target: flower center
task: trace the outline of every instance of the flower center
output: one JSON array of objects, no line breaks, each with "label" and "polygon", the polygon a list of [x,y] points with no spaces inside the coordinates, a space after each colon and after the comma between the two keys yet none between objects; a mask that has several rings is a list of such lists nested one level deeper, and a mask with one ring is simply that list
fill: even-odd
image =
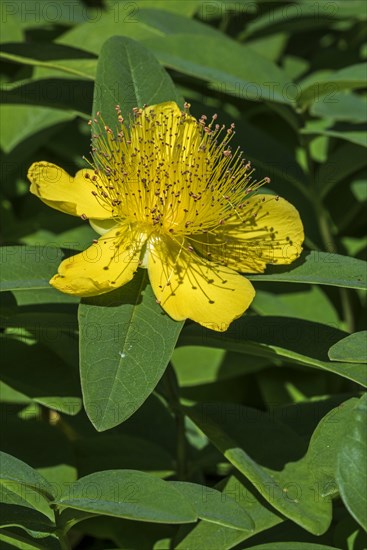
[{"label": "flower center", "polygon": [[181,112],[173,102],[134,110],[129,130],[122,116],[120,108],[116,107],[118,125],[115,131],[105,125],[99,112],[93,122],[92,151],[94,172],[95,197],[118,222],[126,221],[144,226],[146,231],[186,236],[208,232],[223,224],[234,215],[240,217],[248,195],[269,179],[251,181],[252,168],[250,163],[245,161],[239,148],[232,152],[230,142],[234,134],[234,124],[227,128],[216,123],[217,115],[213,116],[209,124],[204,114],[197,122],[188,112],[189,105],[185,103],[185,110]]}]

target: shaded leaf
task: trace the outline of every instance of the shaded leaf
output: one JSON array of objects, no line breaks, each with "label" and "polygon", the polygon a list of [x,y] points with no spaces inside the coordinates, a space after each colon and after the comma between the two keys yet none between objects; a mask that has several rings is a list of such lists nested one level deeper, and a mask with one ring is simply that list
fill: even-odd
[{"label": "shaded leaf", "polygon": [[324,197],[338,184],[353,174],[364,168],[367,164],[367,157],[365,149],[354,145],[350,143],[344,143],[329,155],[327,162],[321,165],[315,176],[322,197]]},{"label": "shaded leaf", "polygon": [[50,536],[40,539],[35,539],[27,534],[16,528],[8,529],[1,529],[0,534],[0,541],[2,545],[2,550],[14,550],[15,548],[21,550],[62,550],[58,539],[56,536]]},{"label": "shaded leaf", "polygon": [[175,369],[178,379],[180,387],[185,387],[196,386],[226,380],[258,371],[269,365],[269,360],[258,357],[248,356],[227,351],[223,349],[218,349],[201,346],[183,346],[175,349],[172,356],[171,361]]},{"label": "shaded leaf", "polygon": [[42,538],[53,532],[55,529],[55,524],[48,519],[42,514],[37,511],[27,507],[24,507],[12,504],[7,504],[1,503],[0,527],[18,527],[26,531],[27,533],[36,538]]},{"label": "shaded leaf", "polygon": [[3,382],[37,402],[53,409],[69,414],[75,414],[81,409],[81,402],[79,385],[74,372],[58,357],[39,344],[29,345],[17,339],[2,336],[1,344],[4,356],[0,377]]},{"label": "shaded leaf", "polygon": [[150,473],[159,477],[166,477],[174,472],[174,468],[173,459],[167,451],[157,444],[146,440],[140,437],[123,434],[117,435],[103,435],[77,440],[74,445],[74,449],[78,465],[79,476],[84,476],[97,471],[116,469],[129,469],[133,468]]},{"label": "shaded leaf", "polygon": [[345,428],[344,436],[338,456],[338,462],[336,478],[342,499],[351,514],[366,532],[367,528],[366,516],[367,504],[367,475],[365,466],[367,461],[367,436],[366,432],[367,410],[367,395],[364,395],[356,405],[352,419]]},{"label": "shaded leaf", "polygon": [[[2,429],[1,440],[2,438],[2,449],[9,454],[16,456],[23,461],[34,468],[58,491],[62,483],[66,483],[76,480],[77,474],[75,460],[70,441],[66,437],[61,430],[44,422],[27,418],[23,420],[19,418],[10,417]],[[47,440],[47,447],[43,444]]]},{"label": "shaded leaf", "polygon": [[280,317],[247,315],[233,322],[226,332],[220,333],[192,325],[185,327],[179,341],[179,345],[204,345],[272,359],[281,358],[287,362],[301,364],[331,372],[343,377],[354,381],[366,387],[367,383],[367,375],[365,365],[357,363],[356,364],[328,361],[328,351],[331,346],[342,338],[346,333],[333,327],[299,319]]},{"label": "shaded leaf", "polygon": [[[44,48],[43,44],[22,44],[8,44],[3,47],[0,53],[0,58],[17,63],[51,70],[51,74],[58,73],[69,76],[69,78],[77,77],[89,80],[93,80],[95,72],[96,63],[95,56],[88,52],[61,45],[53,44],[49,44],[49,48]],[[47,75],[49,71],[44,72]]]}]

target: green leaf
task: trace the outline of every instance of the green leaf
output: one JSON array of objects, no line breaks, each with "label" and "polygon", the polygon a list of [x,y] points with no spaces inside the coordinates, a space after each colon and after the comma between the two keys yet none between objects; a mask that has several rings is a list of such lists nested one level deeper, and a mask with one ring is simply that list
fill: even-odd
[{"label": "green leaf", "polygon": [[318,284],[359,289],[367,289],[367,264],[365,261],[337,254],[315,251],[306,251],[301,254],[301,257],[289,266],[268,266],[265,274],[246,274],[246,278],[251,279],[256,285],[256,281],[271,281]]},{"label": "green leaf", "polygon": [[[32,78],[3,85],[0,94],[1,101],[5,104],[19,104],[36,105],[42,107],[48,107],[56,109],[65,109],[78,113],[82,116],[89,117],[91,112],[93,93],[93,81],[79,80],[67,78],[57,78],[42,78],[38,79]],[[58,93],[54,94],[56,88]]]},{"label": "green leaf", "polygon": [[[186,16],[187,17],[193,17],[200,5],[200,0],[186,0],[183,3],[182,0],[171,0],[168,3],[167,0],[137,0],[133,5],[129,5],[129,9],[134,9],[139,8],[139,14],[146,11],[147,8],[153,8],[156,10],[164,10],[167,12]],[[115,7],[115,0],[108,0],[108,2],[112,3],[112,6]]]},{"label": "green leaf", "polygon": [[358,383],[366,388],[367,384],[366,368],[364,364],[339,363],[328,360],[328,351],[331,346],[342,338],[346,333],[333,327],[299,319],[280,317],[246,315],[233,322],[227,331],[223,333],[216,332],[194,325],[186,326],[183,331],[178,345],[204,345],[257,356],[273,359],[281,358],[287,362],[300,364],[328,371]]},{"label": "green leaf", "polygon": [[[18,391],[31,398],[36,402],[67,414],[77,414],[81,407],[80,391],[78,381],[72,369],[67,367],[65,363],[55,355],[39,344],[29,345],[19,340],[13,338],[1,336],[1,345],[4,355],[2,368],[0,376],[1,380]],[[30,364],[32,371],[30,376]]]},{"label": "green leaf", "polygon": [[62,249],[56,247],[38,246],[5,246],[0,248],[0,260],[2,279],[0,286],[0,291],[17,290],[32,290],[43,289],[52,290],[48,281],[57,271],[58,266],[67,255]]},{"label": "green leaf", "polygon": [[8,11],[5,6],[4,11],[2,15],[2,29],[0,41],[1,44],[4,44],[8,42],[14,42],[19,41],[19,42],[23,40],[23,33],[20,27],[18,18],[14,16],[14,14]]},{"label": "green leaf", "polygon": [[15,548],[19,550],[62,550],[58,539],[56,536],[51,536],[40,539],[35,539],[27,535],[19,529],[13,528],[11,529],[4,529],[0,530],[0,539],[2,550],[14,550]]},{"label": "green leaf", "polygon": [[163,374],[170,358],[183,324],[168,317],[158,305],[144,270],[139,270],[130,283],[111,293],[93,299],[83,300],[79,312],[80,338],[80,365],[82,389],[86,411],[92,423],[99,432],[108,429],[119,424],[131,416],[142,404],[152,392]]},{"label": "green leaf", "polygon": [[[71,77],[77,77],[89,80],[93,80],[95,74],[96,62],[96,56],[88,52],[71,47],[58,44],[50,43],[46,49],[43,44],[29,43],[6,44],[0,53],[0,58],[17,63],[48,69],[52,69],[51,74],[63,73]],[[46,93],[43,97],[47,98]]]},{"label": "green leaf", "polygon": [[360,331],[344,338],[332,346],[330,348],[328,354],[331,361],[341,361],[355,363],[367,362],[367,331]]},{"label": "green leaf", "polygon": [[253,531],[254,523],[249,515],[238,505],[236,501],[227,495],[224,498],[222,493],[212,488],[193,483],[172,481],[170,485],[175,487],[191,504],[196,511],[198,518],[230,528],[248,531]]},{"label": "green leaf", "polygon": [[177,541],[175,548],[182,550],[201,550],[204,548],[231,548],[243,541],[248,539],[259,533],[283,522],[284,518],[277,513],[256,491],[252,485],[244,478],[240,474],[232,475],[218,483],[216,489],[221,491],[224,499],[229,498],[234,499],[245,513],[250,515],[255,525],[253,531],[242,531],[206,521],[200,521],[187,534],[187,526],[182,526],[178,532]]},{"label": "green leaf", "polygon": [[[367,63],[361,63],[360,64],[352,65],[330,74],[324,76],[311,75],[311,80],[308,76],[306,81],[300,83],[299,85],[301,89],[297,99],[301,105],[306,106],[316,101],[319,101],[322,96],[332,95],[341,90],[350,90],[358,88],[363,88],[365,84]],[[314,79],[314,83],[310,81]]]},{"label": "green leaf", "polygon": [[53,521],[54,514],[49,506],[49,501],[54,498],[53,492],[53,488],[42,475],[22,461],[4,452],[0,452],[0,461],[1,465],[0,478],[0,501],[9,505],[15,505],[36,510]]},{"label": "green leaf", "polygon": [[249,547],[247,547],[247,550],[341,550],[333,546],[318,544],[301,542],[291,541],[293,542],[286,541],[288,542],[276,542],[267,544],[263,544]]},{"label": "green leaf", "polygon": [[331,119],[332,120],[352,122],[367,122],[367,98],[361,95],[358,95],[352,92],[339,92],[330,97],[324,97],[323,99],[312,104],[310,108],[310,113],[314,116]]},{"label": "green leaf", "polygon": [[348,17],[354,17],[358,19],[365,19],[363,0],[355,0],[346,4],[343,0],[336,0],[331,3],[327,2],[317,3],[300,2],[287,4],[278,8],[276,3],[272,5],[270,10],[263,15],[261,14],[248,23],[245,30],[242,35],[243,39],[258,33],[264,32],[273,33],[282,30],[286,30],[294,35],[299,31],[305,31],[308,27],[313,30],[317,27],[329,27],[330,20]]},{"label": "green leaf", "polygon": [[[313,502],[309,491],[305,492],[306,486],[310,484],[311,480],[309,476],[301,477],[289,473],[285,474],[285,467],[286,461],[294,461],[302,452],[303,446],[294,433],[279,422],[270,421],[266,414],[244,407],[227,404],[201,404],[201,406],[187,409],[187,413],[210,440],[239,471],[249,479],[263,497],[277,510],[304,528],[315,534],[320,534],[326,531],[331,519],[331,504],[325,501]],[[271,448],[266,445],[266,441],[272,441]]]},{"label": "green leaf", "polygon": [[321,197],[323,198],[338,184],[342,182],[353,174],[364,168],[367,164],[367,157],[365,148],[348,143],[344,143],[328,156],[328,162],[321,165],[315,176],[316,181],[320,189]]},{"label": "green leaf", "polygon": [[210,83],[210,86],[219,92],[254,101],[262,101],[266,100],[284,103],[292,103],[292,95],[286,93],[290,88],[290,83],[281,69],[271,61],[260,55],[249,47],[239,44],[225,37],[218,39],[218,37],[183,34],[164,36],[143,41],[154,53],[161,63],[168,67]]},{"label": "green leaf", "polygon": [[319,535],[325,532],[330,525],[332,513],[331,502],[327,495],[335,492],[335,485],[332,485],[338,447],[343,436],[345,427],[349,423],[355,400],[353,399],[343,404],[343,409],[332,410],[320,423],[314,433],[306,455],[301,459],[304,449],[301,441],[292,431],[260,411],[230,404],[204,404],[186,409],[187,413],[212,442],[237,469],[250,480],[263,497],[277,510],[311,533]]},{"label": "green leaf", "polygon": [[[28,29],[43,27],[43,28],[51,26],[51,24],[58,25],[64,25],[68,26],[77,24],[86,20],[93,21],[101,15],[100,9],[93,9],[79,3],[71,4],[50,4],[48,0],[27,0],[26,8],[22,0],[13,0],[11,7],[20,27]],[[7,21],[8,13],[4,10],[4,22]]]},{"label": "green leaf", "polygon": [[286,45],[288,38],[285,33],[274,33],[274,34],[254,40],[249,41],[245,44],[258,54],[270,60],[271,61],[276,62],[282,54]]},{"label": "green leaf", "polygon": [[25,531],[32,536],[36,538],[42,538],[53,532],[55,529],[55,524],[52,522],[44,515],[33,509],[12,504],[1,503],[0,527],[18,527]]},{"label": "green leaf", "polygon": [[24,327],[25,329],[34,330],[41,329],[50,330],[54,329],[58,330],[63,329],[71,331],[77,329],[76,312],[76,305],[72,304],[66,304],[50,302],[49,304],[15,307],[8,307],[0,317],[0,323],[2,327]]},{"label": "green leaf", "polygon": [[[279,406],[279,403],[269,403],[274,418],[286,424],[299,435],[306,440],[310,439],[318,424],[332,409],[335,409],[334,414],[338,411],[337,407],[342,408],[345,399],[349,397],[353,397],[353,394],[338,394],[325,398],[325,391],[319,392],[321,396],[312,398],[298,403],[286,404]],[[311,387],[314,377],[309,375],[309,382]],[[292,370],[294,376],[298,376],[297,368]],[[337,419],[337,414],[331,417],[332,422]],[[316,385],[318,381],[316,377]]]},{"label": "green leaf", "polygon": [[[331,301],[326,294],[319,286],[293,287],[285,287],[277,283],[273,285],[260,283],[257,286],[255,298],[251,306],[253,310],[262,315],[278,315],[284,317],[290,317],[304,319],[312,321],[316,319],[321,323],[336,326],[339,324],[339,318],[336,310]],[[266,287],[270,287],[268,292]]]},{"label": "green leaf", "polygon": [[358,179],[354,180],[351,184],[351,190],[354,196],[357,200],[357,201],[362,203],[366,201],[367,201],[367,179],[361,178],[363,179]]},{"label": "green leaf", "polygon": [[344,548],[348,550],[364,550],[367,546],[367,533],[363,530],[349,513],[346,511],[345,515],[337,524],[334,530],[333,539],[334,544],[338,546],[338,548]]},{"label": "green leaf", "polygon": [[301,129],[301,134],[308,135],[318,135],[334,137],[359,145],[363,147],[367,147],[366,130],[366,124],[353,124],[345,122],[334,123],[334,120],[330,119],[322,119],[320,120],[312,120],[306,123],[305,127]]},{"label": "green leaf", "polygon": [[115,128],[117,124],[116,105],[120,105],[123,115],[128,121],[134,107],[141,107],[145,104],[151,105],[171,100],[182,103],[169,76],[154,57],[152,53],[139,43],[126,37],[116,36],[111,38],[103,45],[99,59],[97,69],[93,107],[93,113],[100,111],[104,120],[111,128]]},{"label": "green leaf", "polygon": [[218,349],[201,346],[183,346],[175,349],[172,356],[171,361],[175,369],[178,379],[180,387],[186,387],[202,385],[224,380],[234,378],[258,371],[269,365],[269,360],[251,356],[229,352],[223,349]]},{"label": "green leaf", "polygon": [[[27,412],[25,420],[12,416],[8,418],[6,424],[2,429],[2,450],[16,457],[36,469],[49,483],[55,487],[59,484],[75,481],[77,474],[75,459],[70,441],[66,437],[61,430],[56,427],[41,421],[27,418]],[[47,440],[47,447],[43,444]],[[42,448],[42,454],[38,451]]]},{"label": "green leaf", "polygon": [[[40,143],[39,139],[47,139],[44,132],[42,135],[40,131],[47,131],[53,133],[57,130],[58,125],[73,119],[76,115],[71,112],[43,107],[37,107],[25,105],[4,105],[0,105],[1,127],[1,137],[0,144],[2,148],[6,153],[10,152],[23,141],[31,138],[35,140],[32,147],[36,148]],[[40,132],[40,138],[36,134]]]},{"label": "green leaf", "polygon": [[[156,37],[166,37],[173,34],[189,33],[191,35],[199,34],[203,36],[216,36],[219,40],[223,36],[221,32],[196,20],[191,19],[185,16],[186,14],[173,13],[171,9],[173,2],[157,4],[144,0],[140,7],[135,3],[130,5],[130,14],[121,6],[114,4],[113,9],[103,17],[93,23],[94,32],[90,33],[90,23],[88,22],[67,32],[57,39],[58,43],[78,48],[99,54],[104,43],[112,37],[119,35],[138,41]],[[181,11],[188,2],[176,2],[181,5]],[[133,6],[137,7],[136,11]]]},{"label": "green leaf", "polygon": [[175,523],[189,523],[197,520],[197,515],[187,499],[171,484],[146,473],[132,470],[110,470],[92,474],[82,478],[70,486],[63,496],[54,502],[59,508],[72,508],[81,511],[150,522]]},{"label": "green leaf", "polygon": [[342,499],[351,514],[366,532],[367,528],[366,514],[367,506],[367,475],[365,466],[367,462],[367,436],[366,432],[367,410],[367,395],[364,395],[357,404],[353,412],[353,416],[350,422],[345,428],[344,436],[339,453],[336,478]]},{"label": "green leaf", "polygon": [[0,479],[0,483],[9,482],[18,482],[26,486],[34,489],[48,499],[53,499],[53,493],[52,488],[50,485],[45,479],[32,468],[18,459],[4,452],[0,451],[1,464]]}]

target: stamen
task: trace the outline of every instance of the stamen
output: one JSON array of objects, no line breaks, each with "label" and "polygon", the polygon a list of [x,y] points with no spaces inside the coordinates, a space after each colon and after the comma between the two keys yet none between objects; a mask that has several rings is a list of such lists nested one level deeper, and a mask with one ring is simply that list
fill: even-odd
[{"label": "stamen", "polygon": [[251,163],[244,160],[240,149],[232,150],[230,143],[234,135],[234,123],[227,128],[216,123],[217,114],[212,115],[209,125],[207,116],[203,114],[197,122],[189,113],[190,103],[184,103],[184,111],[162,108],[161,112],[148,107],[134,108],[128,126],[122,114],[120,106],[116,105],[116,126],[113,128],[106,124],[99,111],[93,120],[92,159],[89,163],[95,172],[93,176],[86,174],[85,178],[94,184],[93,195],[100,205],[104,207],[115,220],[141,225],[145,232],[192,238],[196,235],[213,232],[233,216],[240,218],[248,195],[270,181],[268,177],[260,181],[251,181],[252,170]]}]

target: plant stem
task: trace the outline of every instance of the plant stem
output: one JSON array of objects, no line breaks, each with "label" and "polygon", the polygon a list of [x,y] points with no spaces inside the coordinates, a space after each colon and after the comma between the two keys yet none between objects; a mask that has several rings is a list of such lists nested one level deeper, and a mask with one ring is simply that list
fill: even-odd
[{"label": "plant stem", "polygon": [[54,508],[55,522],[58,527],[55,534],[56,534],[59,540],[61,550],[71,550],[71,546],[69,542],[69,540],[65,531],[60,525],[60,520],[59,522],[60,514],[58,508]]},{"label": "plant stem", "polygon": [[171,363],[169,363],[164,376],[164,381],[167,392],[168,401],[175,418],[177,431],[176,434],[177,437],[176,444],[177,480],[184,481],[187,477],[187,447],[185,431],[185,415],[180,404],[179,387],[176,375]]}]

